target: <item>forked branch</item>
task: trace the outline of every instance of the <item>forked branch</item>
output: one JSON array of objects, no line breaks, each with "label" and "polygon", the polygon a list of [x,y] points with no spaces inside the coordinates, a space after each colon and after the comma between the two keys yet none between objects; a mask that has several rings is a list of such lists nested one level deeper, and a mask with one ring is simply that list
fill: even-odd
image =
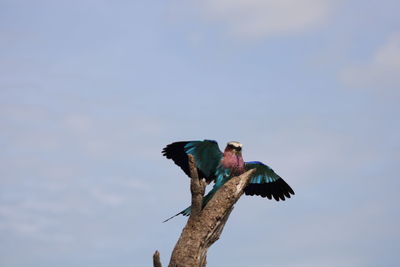
[{"label": "forked branch", "polygon": [[[250,170],[243,174],[232,178],[221,187],[202,210],[202,202],[206,184],[204,180],[199,180],[195,161],[193,156],[189,155],[189,164],[191,176],[192,212],[171,255],[169,267],[202,267],[206,266],[206,260],[208,248],[218,240],[229,217],[234,205],[242,195],[255,169]],[[154,259],[157,255],[159,263],[159,253],[156,251]],[[154,266],[161,267],[161,262],[157,266],[154,262]]]}]

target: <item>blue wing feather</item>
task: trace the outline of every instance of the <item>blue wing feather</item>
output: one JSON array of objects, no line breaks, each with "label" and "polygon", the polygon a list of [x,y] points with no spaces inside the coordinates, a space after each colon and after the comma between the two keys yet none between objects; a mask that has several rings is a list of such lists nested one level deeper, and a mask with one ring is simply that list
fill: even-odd
[{"label": "blue wing feather", "polygon": [[197,141],[191,142],[185,145],[185,150],[187,154],[193,155],[196,161],[197,167],[203,172],[206,177],[214,177],[215,179],[215,174],[217,166],[218,166],[223,155],[218,146],[217,142],[213,140],[206,140],[202,141]]},{"label": "blue wing feather", "polygon": [[188,162],[188,153],[194,156],[198,170],[200,178],[205,178],[208,183],[216,179],[215,175],[216,169],[223,155],[218,146],[217,142],[213,140],[206,140],[202,141],[187,141],[175,142],[166,146],[162,151],[163,155],[172,160],[190,177],[190,172]]},{"label": "blue wing feather", "polygon": [[285,197],[289,198],[295,194],[292,188],[278,175],[268,166],[258,161],[254,161],[250,162],[246,162],[246,170],[254,169],[255,167],[256,171],[253,174],[249,184],[245,189],[245,195],[257,195],[271,199],[273,198],[278,201],[281,200],[285,200]]}]

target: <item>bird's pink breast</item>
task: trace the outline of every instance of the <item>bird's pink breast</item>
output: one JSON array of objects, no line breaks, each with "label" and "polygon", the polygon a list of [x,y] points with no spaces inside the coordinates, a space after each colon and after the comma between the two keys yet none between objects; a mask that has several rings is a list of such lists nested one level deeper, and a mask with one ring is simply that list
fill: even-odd
[{"label": "bird's pink breast", "polygon": [[223,159],[221,163],[226,168],[231,169],[234,175],[239,175],[245,171],[245,165],[242,156],[230,151],[226,151],[225,150]]}]

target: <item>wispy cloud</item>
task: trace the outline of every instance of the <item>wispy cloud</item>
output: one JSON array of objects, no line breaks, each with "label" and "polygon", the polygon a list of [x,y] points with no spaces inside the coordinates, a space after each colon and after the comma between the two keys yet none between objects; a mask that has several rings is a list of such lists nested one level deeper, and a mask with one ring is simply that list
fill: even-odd
[{"label": "wispy cloud", "polygon": [[107,192],[98,188],[93,188],[91,191],[92,196],[97,200],[107,205],[113,206],[117,206],[121,204],[125,201],[124,197],[115,193]]},{"label": "wispy cloud", "polygon": [[349,87],[373,89],[377,91],[398,89],[400,86],[400,33],[396,33],[389,37],[387,41],[377,49],[374,53],[366,62],[355,64],[344,69],[340,74],[341,80]]},{"label": "wispy cloud", "polygon": [[230,34],[240,38],[262,38],[277,35],[299,33],[321,25],[328,16],[332,6],[330,0],[239,0],[208,0],[199,2],[197,7],[201,10],[203,19],[209,22],[222,24]]}]

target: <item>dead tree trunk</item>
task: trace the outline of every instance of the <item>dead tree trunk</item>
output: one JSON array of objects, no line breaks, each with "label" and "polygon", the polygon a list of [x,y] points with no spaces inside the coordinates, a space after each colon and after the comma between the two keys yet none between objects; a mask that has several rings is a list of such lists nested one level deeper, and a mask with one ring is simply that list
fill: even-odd
[{"label": "dead tree trunk", "polygon": [[[251,170],[239,176],[232,178],[219,189],[205,207],[202,210],[202,202],[206,185],[205,181],[199,180],[196,167],[193,156],[189,155],[189,163],[191,175],[192,212],[171,255],[169,267],[202,267],[206,266],[206,260],[208,248],[216,241],[218,240],[233,208],[233,206],[241,196],[250,180],[251,175],[255,170]],[[154,267],[161,267],[158,250],[153,257]]]}]

